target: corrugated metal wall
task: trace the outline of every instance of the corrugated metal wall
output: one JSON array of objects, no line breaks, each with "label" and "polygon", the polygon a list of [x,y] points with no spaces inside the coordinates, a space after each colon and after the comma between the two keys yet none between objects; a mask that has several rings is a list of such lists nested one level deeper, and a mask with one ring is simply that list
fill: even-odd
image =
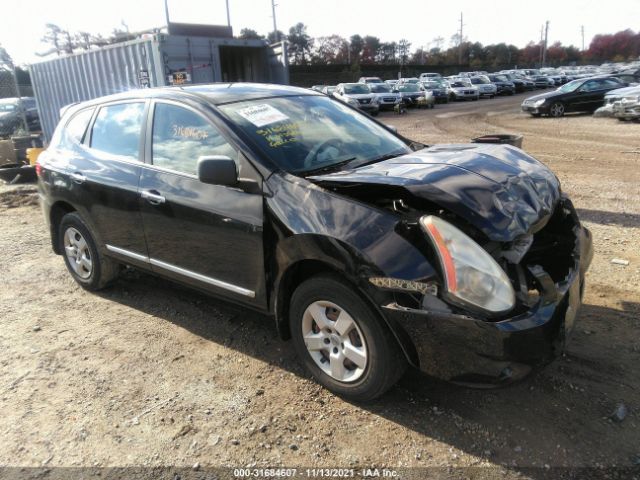
[{"label": "corrugated metal wall", "polygon": [[84,101],[119,92],[139,88],[139,72],[144,69],[148,72],[151,86],[165,85],[162,70],[156,71],[152,40],[142,40],[117,45],[31,65],[30,70],[45,140],[50,139],[59,119],[59,112],[62,107],[75,102]]},{"label": "corrugated metal wall", "polygon": [[49,141],[58,122],[60,109],[69,104],[141,87],[139,76],[144,69],[148,75],[148,87],[165,86],[171,73],[186,71],[191,75],[191,83],[207,83],[225,81],[243,81],[288,83],[288,68],[284,44],[268,46],[262,40],[221,39],[202,37],[190,37],[158,34],[146,39],[137,40],[30,65],[31,76],[38,105],[45,142]]}]

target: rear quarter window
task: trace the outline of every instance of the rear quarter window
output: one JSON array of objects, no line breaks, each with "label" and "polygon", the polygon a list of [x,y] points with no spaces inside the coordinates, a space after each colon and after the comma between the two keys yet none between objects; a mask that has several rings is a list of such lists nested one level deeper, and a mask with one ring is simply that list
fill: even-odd
[{"label": "rear quarter window", "polygon": [[55,148],[70,148],[83,142],[83,140],[88,126],[95,109],[93,107],[88,109],[82,110],[72,115],[65,125],[57,131],[52,140],[51,145]]}]

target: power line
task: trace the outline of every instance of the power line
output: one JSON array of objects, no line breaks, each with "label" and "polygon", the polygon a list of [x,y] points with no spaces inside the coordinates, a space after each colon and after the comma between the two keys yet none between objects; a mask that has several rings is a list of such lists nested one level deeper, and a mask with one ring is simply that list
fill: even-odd
[{"label": "power line", "polygon": [[584,53],[585,47],[585,29],[583,24],[581,27],[582,46],[582,50]]}]

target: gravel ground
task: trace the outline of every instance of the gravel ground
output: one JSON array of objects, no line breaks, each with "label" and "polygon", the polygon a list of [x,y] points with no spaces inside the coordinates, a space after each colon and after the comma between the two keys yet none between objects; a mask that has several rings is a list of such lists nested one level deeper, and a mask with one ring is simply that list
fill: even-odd
[{"label": "gravel ground", "polygon": [[[67,274],[62,259],[52,253],[33,188],[0,186],[0,466],[47,467],[198,466],[397,467],[455,467],[436,470],[446,478],[529,478],[543,478],[558,467],[629,467],[640,463],[640,205],[640,125],[580,115],[557,119],[533,119],[517,111],[521,96],[452,105],[398,116],[386,112],[379,117],[407,136],[427,143],[462,142],[485,133],[519,133],[525,136],[523,148],[550,166],[558,175],[594,236],[596,254],[588,277],[586,298],[565,355],[541,372],[516,385],[496,390],[477,390],[454,386],[410,371],[387,396],[369,405],[350,404],[322,389],[304,375],[289,343],[280,341],[270,320],[134,270],[127,271],[115,286],[97,295],[80,290]],[[612,263],[615,258],[629,262],[626,266]]]}]

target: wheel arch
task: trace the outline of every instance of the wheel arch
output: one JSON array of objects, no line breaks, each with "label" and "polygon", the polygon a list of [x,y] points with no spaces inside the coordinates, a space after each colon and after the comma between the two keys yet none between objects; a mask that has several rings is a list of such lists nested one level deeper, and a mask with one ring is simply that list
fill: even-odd
[{"label": "wheel arch", "polygon": [[273,309],[277,331],[282,339],[291,339],[291,333],[288,320],[290,300],[295,288],[303,282],[314,276],[323,274],[334,275],[352,286],[354,291],[365,303],[371,307],[376,314],[389,329],[403,352],[408,362],[415,367],[419,367],[419,359],[416,347],[406,331],[399,325],[386,317],[377,303],[361,284],[357,277],[340,268],[339,264],[325,259],[302,259],[291,264],[283,273],[273,293]]},{"label": "wheel arch", "polygon": [[52,204],[49,211],[49,215],[50,235],[53,252],[59,255],[63,253],[60,250],[60,242],[58,236],[60,223],[65,215],[72,212],[77,212],[77,209],[75,208],[69,203],[65,201],[59,200]]}]

